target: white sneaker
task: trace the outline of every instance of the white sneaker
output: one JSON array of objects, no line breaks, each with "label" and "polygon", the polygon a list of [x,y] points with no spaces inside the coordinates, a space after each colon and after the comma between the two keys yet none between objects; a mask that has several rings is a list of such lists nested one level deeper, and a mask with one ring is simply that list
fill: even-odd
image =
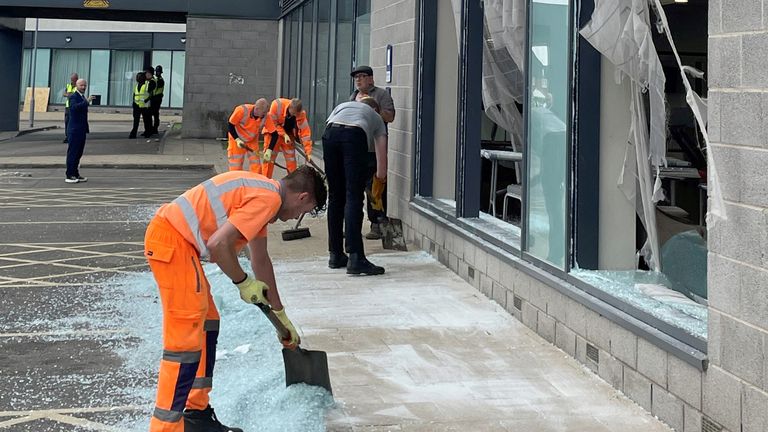
[{"label": "white sneaker", "polygon": [[86,182],[89,180],[85,177],[79,176],[77,178],[79,182]]},{"label": "white sneaker", "polygon": [[77,177],[66,177],[65,180],[66,183],[76,183],[80,182],[80,179]]}]

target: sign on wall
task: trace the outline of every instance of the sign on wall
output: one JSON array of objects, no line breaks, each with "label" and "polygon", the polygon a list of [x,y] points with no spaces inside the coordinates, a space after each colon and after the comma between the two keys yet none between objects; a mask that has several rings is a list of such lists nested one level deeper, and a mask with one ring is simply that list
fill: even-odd
[{"label": "sign on wall", "polygon": [[109,6],[109,1],[107,0],[84,0],[83,2],[83,6],[87,8],[108,8]]}]

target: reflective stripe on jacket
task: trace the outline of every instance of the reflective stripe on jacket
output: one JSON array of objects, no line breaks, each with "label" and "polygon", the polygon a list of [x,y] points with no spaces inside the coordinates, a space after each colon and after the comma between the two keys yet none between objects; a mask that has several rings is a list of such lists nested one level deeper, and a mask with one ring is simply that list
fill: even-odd
[{"label": "reflective stripe on jacket", "polygon": [[138,82],[134,87],[134,103],[140,108],[144,108],[149,106],[149,104],[146,100],[150,97],[148,89],[150,83],[146,82],[143,85],[139,86]]},{"label": "reflective stripe on jacket", "polygon": [[266,120],[263,132],[265,134],[277,132],[281,137],[287,133],[292,136],[296,136],[300,138],[304,147],[306,154],[310,155],[312,150],[312,145],[311,132],[306,114],[304,110],[297,114],[296,119],[296,130],[285,131],[283,127],[291,100],[286,98],[277,98],[272,102],[269,112],[266,117]]},{"label": "reflective stripe on jacket", "polygon": [[[67,82],[66,87],[66,93],[70,93],[70,94],[75,92],[77,88],[76,85]],[[65,97],[65,107],[69,109],[69,97]]]},{"label": "reflective stripe on jacket", "polygon": [[229,123],[234,125],[238,135],[244,142],[253,142],[258,140],[259,133],[264,123],[264,118],[254,118],[252,114],[255,107],[255,104],[244,104],[235,108],[229,119]]},{"label": "reflective stripe on jacket", "polygon": [[266,225],[275,219],[283,201],[280,182],[267,178],[261,175],[245,171],[232,171],[215,176],[187,191],[172,202],[164,205],[158,210],[157,215],[164,218],[191,244],[195,247],[201,256],[208,256],[207,243],[211,236],[228,221],[244,236],[245,242],[237,245],[238,250],[244,246],[246,242],[258,237],[265,237],[267,233]]}]

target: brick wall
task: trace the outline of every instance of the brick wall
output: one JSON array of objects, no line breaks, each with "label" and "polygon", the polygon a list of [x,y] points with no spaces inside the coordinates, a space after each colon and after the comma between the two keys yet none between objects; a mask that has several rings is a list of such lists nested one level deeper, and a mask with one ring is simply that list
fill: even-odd
[{"label": "brick wall", "polygon": [[[184,137],[209,138],[226,136],[226,122],[234,107],[243,103],[251,103],[260,97],[274,98],[278,55],[278,22],[274,20],[248,20],[189,17],[187,21],[186,44],[186,77],[184,93],[184,115],[182,133]],[[237,77],[242,77],[242,83],[237,83]],[[230,74],[234,75],[231,83]]]},{"label": "brick wall", "polygon": [[768,278],[768,179],[768,71],[768,0],[709,0],[709,113],[708,127],[714,159],[719,173],[728,219],[709,225],[709,268],[708,283],[710,306],[709,337],[709,352],[711,366],[704,380],[703,410],[731,431],[754,432],[768,430]]}]

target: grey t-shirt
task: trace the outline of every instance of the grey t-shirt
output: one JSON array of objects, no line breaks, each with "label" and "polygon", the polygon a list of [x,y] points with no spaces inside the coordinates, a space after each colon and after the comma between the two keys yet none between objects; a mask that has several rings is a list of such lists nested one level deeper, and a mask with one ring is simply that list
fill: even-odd
[{"label": "grey t-shirt", "polygon": [[[375,99],[379,105],[382,112],[391,112],[394,119],[395,113],[395,109],[394,105],[393,100],[388,92],[384,89],[375,86],[368,92],[368,96],[369,96]],[[350,95],[350,101],[355,101],[359,92],[360,91],[356,90]]]},{"label": "grey t-shirt", "polygon": [[326,124],[335,123],[359,127],[366,133],[369,152],[375,152],[374,142],[375,138],[387,135],[386,129],[383,121],[379,114],[372,108],[364,103],[356,102],[345,102],[336,106],[326,121]]}]

